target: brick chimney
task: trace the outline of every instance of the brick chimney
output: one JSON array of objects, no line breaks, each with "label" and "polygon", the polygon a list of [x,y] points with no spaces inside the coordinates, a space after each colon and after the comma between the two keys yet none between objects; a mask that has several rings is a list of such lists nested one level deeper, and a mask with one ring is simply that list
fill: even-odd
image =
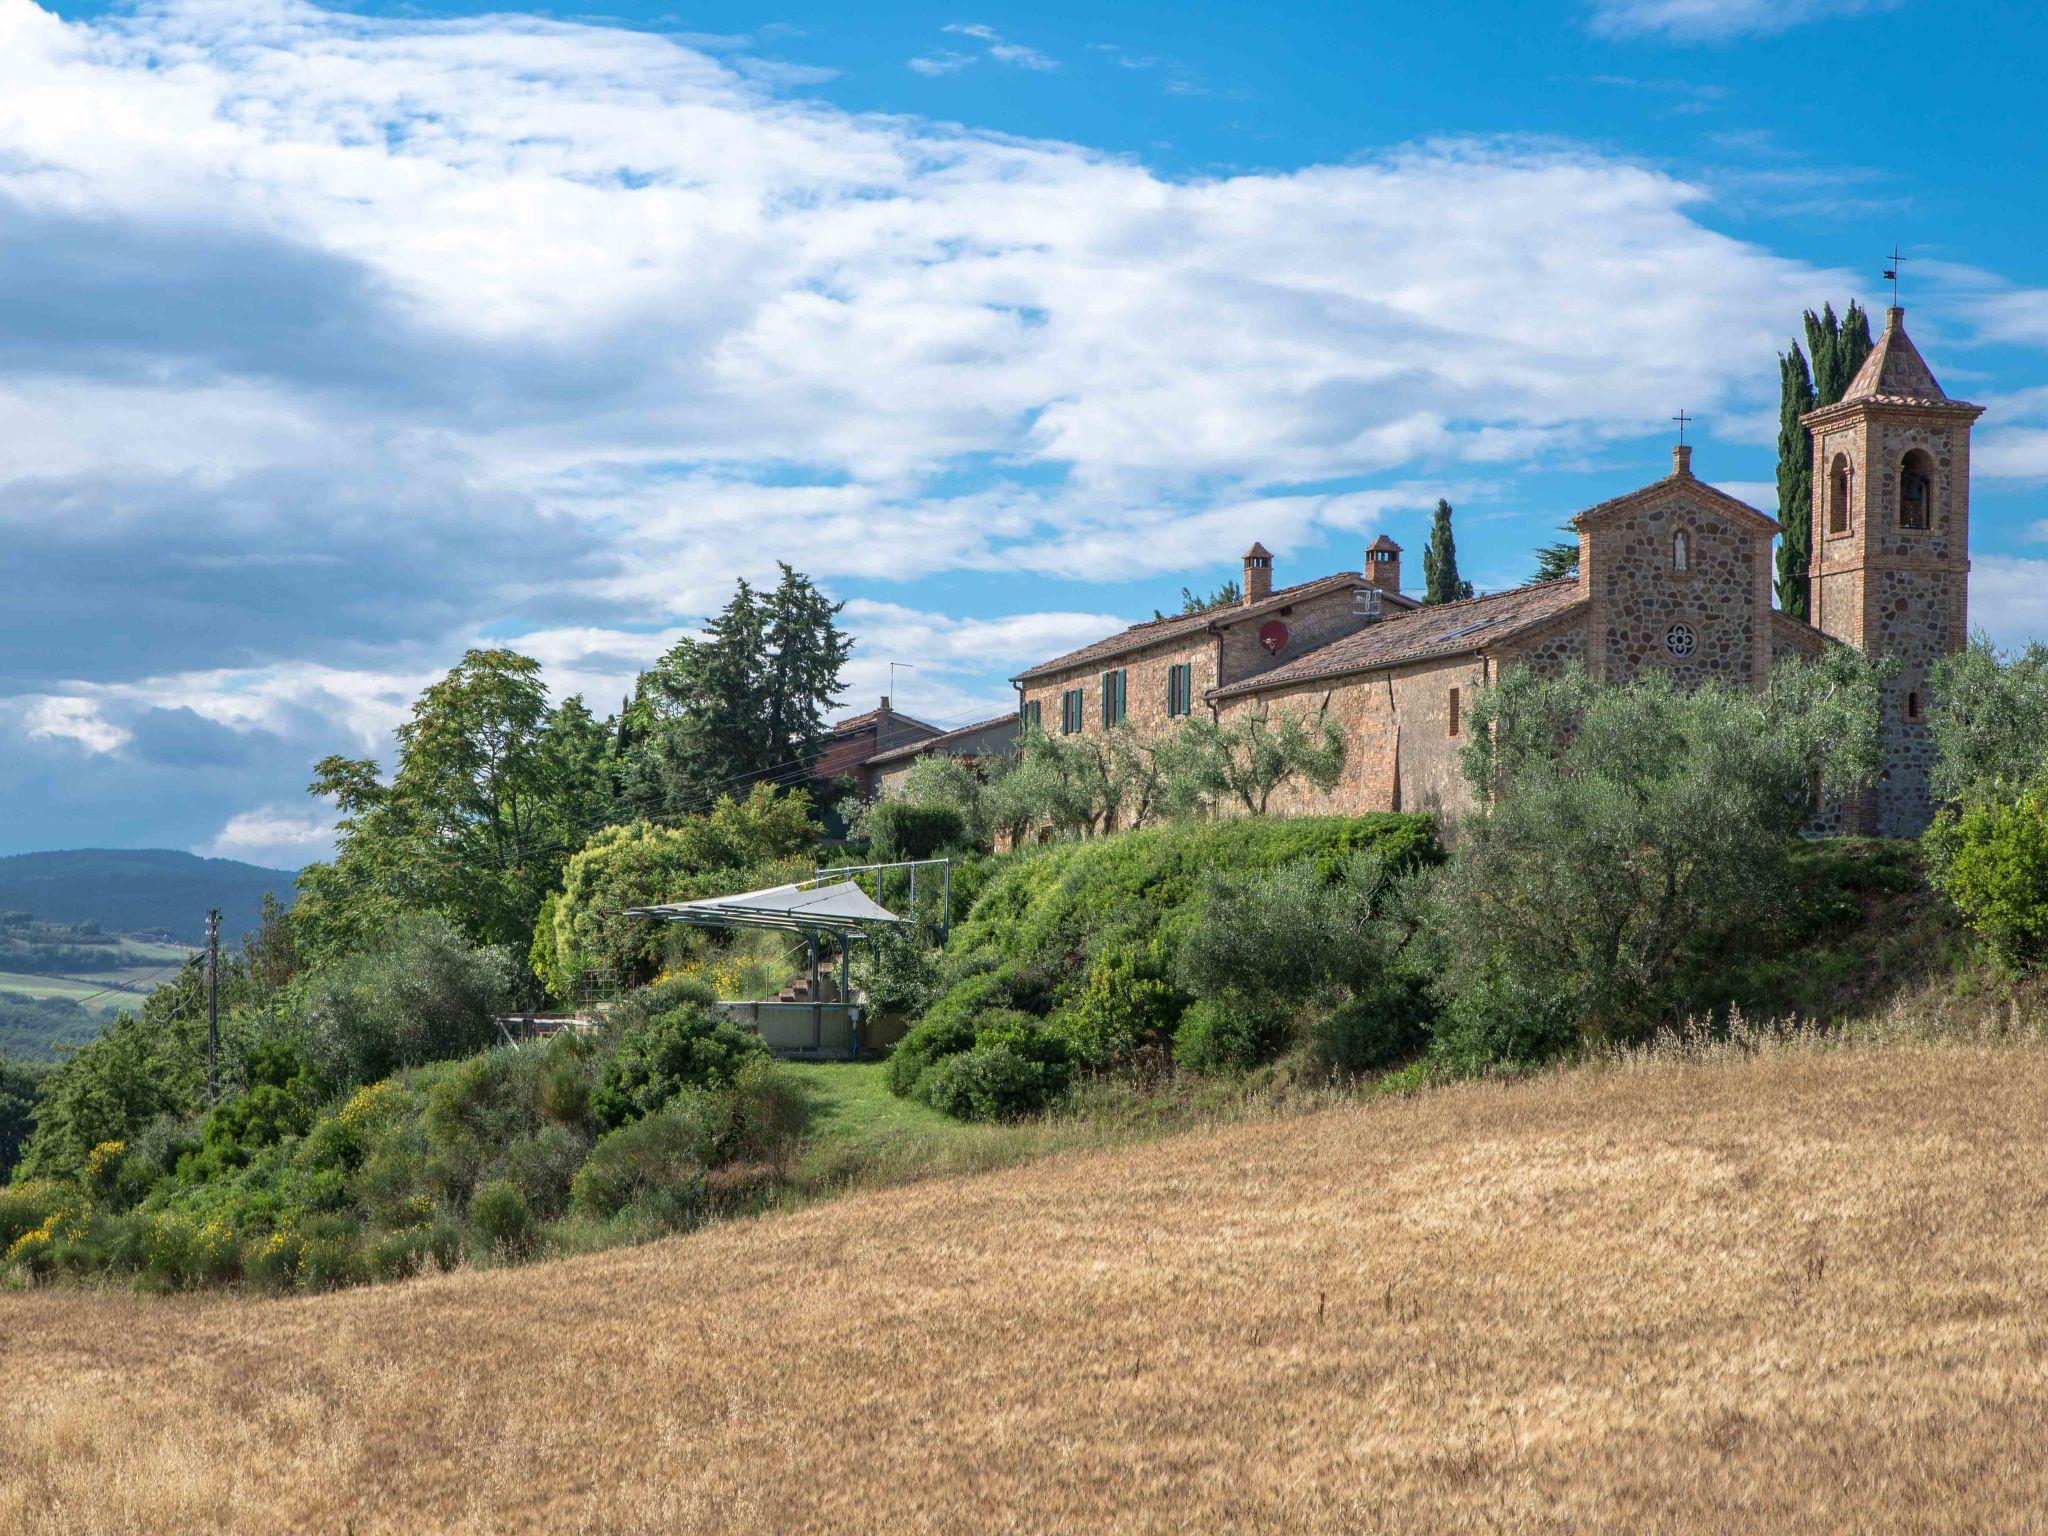
[{"label": "brick chimney", "polygon": [[1673,447],[1673,477],[1690,478],[1692,473],[1691,468],[1691,446],[1680,444]]},{"label": "brick chimney", "polygon": [[879,752],[888,748],[893,731],[893,711],[892,696],[885,694],[880,697],[875,726],[875,750]]},{"label": "brick chimney", "polygon": [[1376,589],[1384,594],[1399,594],[1401,578],[1401,547],[1383,533],[1368,546],[1365,556],[1365,575],[1368,582]]},{"label": "brick chimney", "polygon": [[1264,600],[1272,594],[1272,554],[1256,541],[1243,555],[1242,602],[1248,605]]}]

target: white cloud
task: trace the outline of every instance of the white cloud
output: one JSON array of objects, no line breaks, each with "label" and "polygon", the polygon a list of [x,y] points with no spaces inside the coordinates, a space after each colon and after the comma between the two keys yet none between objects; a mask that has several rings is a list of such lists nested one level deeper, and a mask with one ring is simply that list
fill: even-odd
[{"label": "white cloud", "polygon": [[999,63],[1035,71],[1051,71],[1058,68],[1058,61],[1038,49],[1012,42],[995,29],[985,24],[971,23],[952,23],[941,29],[946,33],[968,38],[981,43],[986,56]]},{"label": "white cloud", "polygon": [[27,701],[24,720],[27,733],[31,739],[73,742],[93,755],[115,752],[130,741],[128,730],[106,721],[92,699],[64,696],[45,696]]},{"label": "white cloud", "polygon": [[[148,231],[191,221],[330,263],[307,300],[368,306],[333,317],[370,355],[357,355],[307,317],[285,356],[177,330],[108,344],[170,353],[116,381],[83,360],[0,377],[13,474],[48,478],[126,462],[145,474],[226,477],[265,461],[309,465],[365,433],[459,464],[463,481],[578,522],[601,563],[585,590],[603,601],[645,601],[650,548],[704,573],[677,601],[695,606],[737,563],[692,530],[723,531],[744,505],[753,550],[804,548],[816,574],[876,575],[986,566],[1085,522],[1140,527],[1169,494],[1214,506],[1265,484],[1542,456],[1641,428],[1650,398],[1708,402],[1751,391],[1782,319],[1827,279],[1696,223],[1697,190],[1646,168],[1561,144],[1441,142],[1339,167],[1184,183],[1071,146],[1010,140],[784,101],[708,56],[649,35],[531,21],[384,22],[284,6],[176,6],[96,28],[30,11],[0,61],[0,193],[38,213]],[[965,495],[932,489],[966,463],[991,486]]]},{"label": "white cloud", "polygon": [[[1255,536],[1282,552],[1412,515],[1462,480],[1583,459],[1666,418],[1676,400],[1727,417],[1768,407],[1785,318],[1846,281],[1710,229],[1700,185],[1567,141],[1432,141],[1295,171],[1175,180],[1117,155],[804,101],[730,51],[637,31],[502,15],[446,20],[355,16],[277,0],[181,0],[85,22],[0,0],[0,292],[36,295],[0,318],[0,551],[15,597],[0,618],[0,693],[43,698],[45,736],[98,754],[225,751],[192,721],[309,750],[380,751],[417,690],[480,634],[548,651],[550,681],[604,709],[633,670],[780,555],[838,591],[858,581],[915,611],[914,583],[944,573],[1203,581]],[[850,686],[878,693],[878,662],[926,644],[982,647],[933,667],[933,713],[1001,705],[1000,676],[1072,640],[1054,614],[1023,628],[863,634]],[[962,55],[1024,45],[966,22],[947,36]]]},{"label": "white cloud", "polygon": [[1595,31],[1612,35],[1661,35],[1683,41],[1719,41],[1745,35],[1777,33],[1808,22],[1892,9],[1900,0],[1592,0],[1590,22]]},{"label": "white cloud", "polygon": [[933,77],[954,73],[974,63],[974,56],[951,50],[940,50],[932,53],[915,56],[908,61],[907,67],[916,73]]},{"label": "white cloud", "polygon": [[1773,517],[1777,516],[1778,492],[1776,482],[1756,481],[1716,481],[1715,488]]},{"label": "white cloud", "polygon": [[232,858],[274,867],[295,868],[328,857],[333,851],[334,828],[331,817],[295,808],[271,805],[231,816],[212,839],[193,851],[208,856]]},{"label": "white cloud", "polygon": [[1973,556],[1969,584],[1969,616],[1972,633],[1981,630],[2001,648],[2016,648],[2036,640],[2048,640],[2048,559],[1982,554]]}]

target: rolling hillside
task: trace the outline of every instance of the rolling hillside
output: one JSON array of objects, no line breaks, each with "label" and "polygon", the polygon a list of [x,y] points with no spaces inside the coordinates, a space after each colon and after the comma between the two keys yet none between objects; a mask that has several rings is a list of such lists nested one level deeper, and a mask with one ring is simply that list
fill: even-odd
[{"label": "rolling hillside", "polygon": [[109,933],[163,934],[189,945],[202,942],[207,909],[217,906],[223,913],[222,935],[232,941],[256,927],[266,891],[288,906],[294,895],[292,872],[170,850],[121,850],[87,849],[0,856],[0,911],[26,911],[43,920],[62,923],[96,922]]},{"label": "rolling hillside", "polygon": [[0,1295],[0,1373],[0,1527],[28,1532],[277,1531],[950,1532],[2031,1530],[2048,1504],[2048,1371],[2048,1222],[2048,1049],[1947,1045],[1663,1061],[1379,1101],[874,1194],[635,1249],[289,1301],[220,1296],[166,1300],[61,1289]]}]

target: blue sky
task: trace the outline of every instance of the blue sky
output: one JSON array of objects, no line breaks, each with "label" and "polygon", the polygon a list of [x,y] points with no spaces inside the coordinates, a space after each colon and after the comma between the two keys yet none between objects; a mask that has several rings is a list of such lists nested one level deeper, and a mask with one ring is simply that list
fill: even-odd
[{"label": "blue sky", "polygon": [[2007,644],[2048,629],[2048,264],[2034,184],[2048,118],[2031,106],[2047,24],[2027,8],[1914,0],[1597,0],[1560,4],[617,7],[602,13],[197,0],[138,8],[0,1],[0,685],[0,852],[87,844],[166,845],[292,865],[325,853],[329,817],[302,793],[312,761],[332,750],[380,756],[416,690],[480,639],[521,646],[600,708],[731,589],[786,558],[849,603],[849,709],[871,702],[897,660],[899,707],[950,724],[1004,707],[1008,673],[1227,576],[1254,537],[1276,550],[1281,582],[1350,567],[1378,531],[1407,545],[1411,581],[1435,498],[1454,501],[1465,572],[1488,589],[1527,579],[1530,551],[1576,509],[1662,474],[1675,410],[1696,417],[1697,472],[1771,509],[1777,351],[1809,304],[1883,303],[1882,254],[1901,245],[1911,330],[1950,393],[1986,405],[1975,458],[1973,620]]}]

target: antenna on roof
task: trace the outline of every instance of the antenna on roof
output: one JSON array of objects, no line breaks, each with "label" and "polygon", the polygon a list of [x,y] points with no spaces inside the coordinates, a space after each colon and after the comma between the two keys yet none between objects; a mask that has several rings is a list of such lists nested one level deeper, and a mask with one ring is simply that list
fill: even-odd
[{"label": "antenna on roof", "polygon": [[892,660],[887,663],[889,670],[889,685],[888,694],[892,705],[895,691],[895,674],[898,669],[916,670],[915,664],[905,663],[898,661]]}]

